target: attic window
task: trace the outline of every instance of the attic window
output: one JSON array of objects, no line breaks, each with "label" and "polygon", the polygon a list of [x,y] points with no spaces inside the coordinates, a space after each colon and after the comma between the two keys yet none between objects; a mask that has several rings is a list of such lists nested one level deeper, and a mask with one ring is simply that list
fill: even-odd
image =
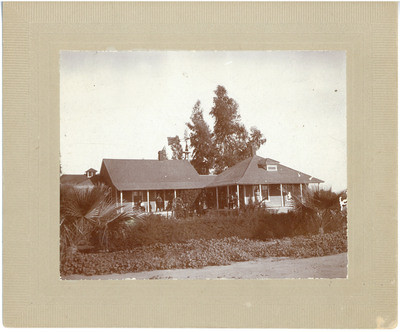
[{"label": "attic window", "polygon": [[267,165],[267,171],[277,171],[277,165]]}]

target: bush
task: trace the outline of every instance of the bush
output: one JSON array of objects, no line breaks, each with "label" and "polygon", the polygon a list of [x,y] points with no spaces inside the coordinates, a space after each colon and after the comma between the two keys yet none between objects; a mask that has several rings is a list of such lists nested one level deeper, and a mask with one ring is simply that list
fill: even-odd
[{"label": "bush", "polygon": [[203,196],[202,193],[204,192],[200,189],[191,189],[187,190],[183,190],[179,195],[179,197],[175,198],[173,202],[173,208],[176,218],[180,219],[181,218],[186,218],[193,215],[198,208],[200,204],[200,200],[201,200]]},{"label": "bush", "polygon": [[[307,218],[302,218],[301,215],[295,213],[279,214],[273,213],[260,209],[254,209],[235,215],[226,216],[216,215],[196,216],[184,219],[170,219],[157,215],[152,215],[145,217],[140,221],[136,221],[126,227],[124,231],[125,237],[114,243],[113,247],[117,250],[131,249],[139,246],[150,245],[160,243],[164,244],[173,243],[183,243],[193,239],[221,239],[231,237],[237,237],[240,239],[252,239],[265,240],[311,234],[318,234],[320,226],[311,219]],[[326,231],[331,232],[341,230],[346,223],[346,218],[338,213],[334,222],[330,223]]]},{"label": "bush", "polygon": [[104,185],[97,185],[93,187],[85,188],[80,188],[67,185],[60,185],[60,250],[61,260],[65,260],[66,251],[85,250],[88,248],[105,249],[113,249],[113,244],[117,242],[124,235],[127,221],[131,220],[135,216],[130,212],[121,212],[111,197],[111,189]]},{"label": "bush", "polygon": [[265,242],[256,240],[242,239],[236,237],[208,240],[190,240],[185,243],[155,244],[141,247],[131,250],[107,253],[78,253],[74,255],[69,255],[65,262],[61,266],[61,275],[76,274],[93,275],[136,272],[163,269],[196,268],[213,265],[226,265],[233,262],[253,260],[262,257],[311,257],[335,254],[347,251],[347,238],[345,230],[328,234],[296,237],[292,239],[286,239],[270,242]]},{"label": "bush", "polygon": [[192,239],[220,239],[228,237],[236,236],[240,238],[252,238],[256,230],[257,226],[253,219],[246,216],[196,216],[184,219],[167,219],[163,217],[155,215],[145,217],[143,221],[135,222],[130,228],[129,234],[125,243],[121,243],[120,249],[127,249],[139,246],[148,245],[159,243],[181,243],[186,242]]}]

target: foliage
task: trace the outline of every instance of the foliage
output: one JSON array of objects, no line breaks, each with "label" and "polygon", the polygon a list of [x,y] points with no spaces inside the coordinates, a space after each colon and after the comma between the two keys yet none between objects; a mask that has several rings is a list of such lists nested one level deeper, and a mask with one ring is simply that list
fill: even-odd
[{"label": "foliage", "polygon": [[212,140],[212,135],[208,125],[207,124],[204,119],[200,101],[198,100],[194,106],[191,117],[191,123],[186,123],[186,124],[190,131],[189,137],[190,141],[190,144],[193,149],[191,163],[196,170],[200,174],[207,175],[212,167],[214,162],[215,155],[215,151]]},{"label": "foliage", "polygon": [[104,185],[97,185],[93,187],[85,188],[79,188],[67,185],[61,185],[60,192],[60,222],[61,252],[62,256],[70,247],[73,251],[94,248],[109,250],[112,244],[122,236],[126,221],[131,220],[133,216],[131,212],[121,212],[112,200],[110,188]]},{"label": "foliage", "polygon": [[[191,163],[200,174],[209,174],[211,170],[217,174],[245,159],[251,156],[253,149],[257,150],[267,141],[261,131],[254,126],[250,128],[250,134],[241,122],[241,118],[238,111],[239,105],[234,99],[229,97],[224,86],[218,85],[215,91],[215,96],[213,99],[213,106],[210,113],[214,119],[214,124],[213,131],[211,131],[204,119],[200,101],[198,100],[193,108],[190,120],[192,121],[186,124],[190,132],[189,138],[191,147],[193,150],[193,157]],[[182,159],[182,148],[178,136],[174,137],[168,137],[168,143],[171,147],[173,154],[172,159]]]},{"label": "foliage", "polygon": [[321,190],[309,188],[305,188],[303,191],[303,198],[294,197],[295,201],[296,213],[302,217],[300,218],[310,220],[318,226],[319,232],[323,233],[333,223],[337,222],[337,220],[346,220],[347,214],[340,211],[339,198],[341,194],[337,194],[330,189],[326,190]]},{"label": "foliage", "polygon": [[[120,250],[129,249],[140,246],[161,243],[180,243],[188,241],[192,239],[218,239],[236,236],[242,239],[253,239],[266,240],[303,235],[316,234],[320,231],[318,226],[312,219],[303,219],[301,216],[294,213],[282,214],[271,213],[261,209],[253,208],[255,209],[244,211],[230,211],[239,214],[231,215],[212,214],[200,215],[195,215],[181,219],[169,219],[156,215],[145,216],[142,221],[134,223],[127,228],[125,241],[121,241],[116,244],[116,249]],[[343,218],[341,214],[338,214],[326,230],[327,233],[344,229],[346,224],[346,218]],[[184,206],[180,213],[184,214]]]},{"label": "foliage", "polygon": [[182,160],[183,158],[183,148],[180,142],[180,140],[179,136],[174,136],[176,137],[169,137],[168,140],[168,145],[172,146],[171,147],[172,153],[172,160]]},{"label": "foliage", "polygon": [[238,163],[246,152],[247,145],[246,140],[248,134],[245,128],[241,123],[241,119],[238,110],[239,104],[232,98],[228,97],[226,89],[222,86],[217,86],[217,89],[214,91],[216,95],[213,100],[213,106],[210,113],[214,119],[214,130],[213,132],[214,144],[218,153],[216,154],[215,164],[216,174],[220,173],[228,167],[230,167]]},{"label": "foliage", "polygon": [[241,122],[241,118],[238,111],[239,105],[234,99],[228,96],[225,87],[218,85],[216,90],[214,91],[216,95],[213,100],[214,103],[210,113],[214,118],[214,129],[213,134],[214,142],[217,152],[215,160],[215,170],[217,174],[245,159],[251,155],[251,146],[257,149],[267,141],[257,127],[252,127],[250,136],[245,127]]},{"label": "foliage", "polygon": [[192,189],[188,190],[182,190],[178,197],[173,200],[172,208],[174,212],[175,218],[185,218],[194,213],[198,204],[197,202],[200,194],[203,191],[200,189]]},{"label": "foliage", "polygon": [[250,129],[250,134],[249,139],[247,144],[248,148],[247,151],[249,151],[253,145],[256,151],[257,150],[264,144],[266,143],[266,139],[259,129],[257,127],[253,126]]},{"label": "foliage", "polygon": [[124,273],[163,269],[196,268],[213,265],[226,265],[233,262],[253,260],[262,257],[315,257],[341,253],[347,251],[347,239],[346,232],[342,231],[329,234],[296,237],[297,238],[266,242],[235,237],[207,240],[191,240],[184,243],[156,244],[123,251],[107,253],[77,254],[64,262],[61,267],[61,275],[73,274],[94,275],[117,273]]}]

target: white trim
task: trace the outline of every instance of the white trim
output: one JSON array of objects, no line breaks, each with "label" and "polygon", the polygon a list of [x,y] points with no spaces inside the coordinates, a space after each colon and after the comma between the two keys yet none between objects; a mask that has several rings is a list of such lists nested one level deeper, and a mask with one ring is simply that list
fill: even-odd
[{"label": "white trim", "polygon": [[149,190],[147,190],[147,213],[150,213],[150,203],[149,194]]},{"label": "white trim", "polygon": [[240,208],[240,197],[239,184],[237,184],[237,204],[239,210]]}]

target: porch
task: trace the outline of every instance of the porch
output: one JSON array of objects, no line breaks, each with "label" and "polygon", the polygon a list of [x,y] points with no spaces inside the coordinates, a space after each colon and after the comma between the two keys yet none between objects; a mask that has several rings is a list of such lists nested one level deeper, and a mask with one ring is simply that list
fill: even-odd
[{"label": "porch", "polygon": [[115,190],[113,194],[116,204],[126,209],[131,209],[138,210],[142,211],[146,213],[156,213],[158,214],[172,209],[172,202],[174,198],[179,197],[181,190],[148,190],[126,191],[117,191]]},{"label": "porch", "polygon": [[[269,210],[273,210],[278,213],[284,213],[289,211],[294,208],[295,204],[294,196],[303,199],[303,184],[260,184],[256,185],[252,184],[223,186],[205,189],[205,207],[207,211],[211,211],[220,214],[230,214],[241,209],[241,207],[252,205],[259,205]],[[172,217],[172,203],[175,198],[180,197],[183,190],[151,190],[129,191],[115,191],[114,195],[116,204],[126,210],[132,210],[141,211],[146,214],[151,213],[168,217]]]},{"label": "porch", "polygon": [[237,185],[220,186],[214,188],[215,194],[216,210],[227,209],[240,209],[241,206],[253,205],[261,205],[268,209],[274,209],[286,211],[294,208],[295,202],[294,197],[303,198],[303,184],[235,184]]}]

